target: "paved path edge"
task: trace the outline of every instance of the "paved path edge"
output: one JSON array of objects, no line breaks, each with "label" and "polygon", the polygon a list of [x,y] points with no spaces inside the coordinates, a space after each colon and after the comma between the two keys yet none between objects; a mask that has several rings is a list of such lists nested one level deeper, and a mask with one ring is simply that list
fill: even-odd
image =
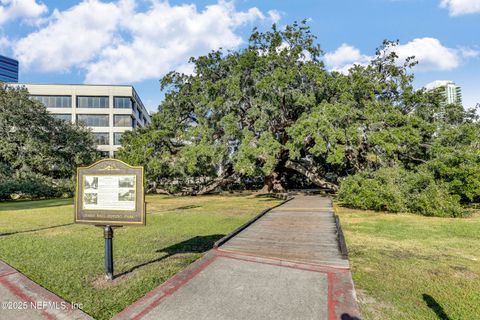
[{"label": "paved path edge", "polygon": [[[71,303],[64,300],[55,294],[33,281],[23,274],[5,262],[0,259],[0,285],[10,292],[21,301],[27,303],[28,308],[31,309],[32,304],[39,306],[38,313],[41,314],[42,318],[51,319],[78,319],[93,320],[93,318],[81,310],[73,307]],[[47,303],[43,307],[42,303]]]}]

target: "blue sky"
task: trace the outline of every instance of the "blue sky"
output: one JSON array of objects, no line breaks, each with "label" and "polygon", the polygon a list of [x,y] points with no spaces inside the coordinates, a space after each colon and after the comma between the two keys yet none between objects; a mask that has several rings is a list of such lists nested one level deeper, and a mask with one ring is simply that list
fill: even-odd
[{"label": "blue sky", "polygon": [[247,0],[225,1],[159,1],[130,0],[110,1],[88,0],[82,1],[0,0],[0,53],[20,60],[20,81],[27,83],[100,83],[133,84],[149,110],[155,111],[163,96],[159,88],[159,79],[170,70],[192,71],[187,62],[189,57],[201,55],[219,47],[236,49],[244,46],[252,27],[267,29],[274,21],[280,26],[307,18],[325,54],[324,59],[328,69],[344,72],[354,63],[366,64],[384,39],[401,40],[397,53],[403,58],[414,54],[420,62],[415,71],[415,86],[420,87],[434,80],[452,80],[462,87],[465,107],[473,107],[480,99],[480,0],[377,0],[257,1]]}]

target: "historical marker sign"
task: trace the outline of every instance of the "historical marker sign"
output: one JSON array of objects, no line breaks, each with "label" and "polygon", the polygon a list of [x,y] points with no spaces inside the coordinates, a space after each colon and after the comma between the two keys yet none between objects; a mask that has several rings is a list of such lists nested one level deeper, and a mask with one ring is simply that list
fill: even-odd
[{"label": "historical marker sign", "polygon": [[143,182],[144,184],[143,167],[133,167],[121,161],[112,159],[101,160],[88,167],[81,167],[77,169],[77,184],[75,204],[75,212],[74,223],[81,223],[99,225],[121,226],[126,225],[145,225],[145,210]]}]

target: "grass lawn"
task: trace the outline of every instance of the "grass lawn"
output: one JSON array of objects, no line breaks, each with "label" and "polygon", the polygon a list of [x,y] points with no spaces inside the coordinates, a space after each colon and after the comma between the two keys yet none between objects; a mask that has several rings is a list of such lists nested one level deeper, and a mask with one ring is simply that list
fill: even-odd
[{"label": "grass lawn", "polygon": [[114,265],[116,274],[124,273],[108,285],[103,279],[104,269],[103,252],[104,248],[103,231],[99,228],[93,226],[72,224],[73,216],[73,199],[62,199],[0,203],[0,258],[36,282],[68,301],[82,304],[82,309],[96,319],[109,319],[129,305],[200,257],[222,236],[232,231],[263,210],[280,202],[276,199],[241,195],[237,196],[174,197],[160,196],[147,196],[147,227],[128,227],[115,229],[114,240]]},{"label": "grass lawn", "polygon": [[337,207],[349,250],[349,256],[352,267],[353,275],[362,313],[365,319],[430,319],[434,320],[475,319],[480,318],[480,214],[465,219],[435,218],[406,214],[388,214],[354,210]]}]

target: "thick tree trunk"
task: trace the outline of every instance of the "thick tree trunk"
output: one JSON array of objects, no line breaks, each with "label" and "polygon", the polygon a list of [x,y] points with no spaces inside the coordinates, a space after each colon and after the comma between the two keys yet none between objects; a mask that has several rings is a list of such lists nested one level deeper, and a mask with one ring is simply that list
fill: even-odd
[{"label": "thick tree trunk", "polygon": [[166,189],[156,188],[155,191],[156,194],[172,195],[177,195],[175,194],[174,194],[167,190]]},{"label": "thick tree trunk", "polygon": [[202,195],[210,193],[214,191],[218,188],[230,183],[234,182],[238,179],[238,175],[236,174],[225,174],[208,183],[199,190],[193,194],[196,195]]},{"label": "thick tree trunk", "polygon": [[299,162],[289,160],[285,164],[286,168],[294,170],[308,178],[310,181],[321,188],[330,190],[334,192],[338,191],[338,185],[327,181],[320,176],[312,170],[306,166],[309,164],[303,164]]},{"label": "thick tree trunk", "polygon": [[273,174],[264,177],[264,185],[260,192],[261,193],[280,192],[284,192],[285,190],[281,183],[279,173],[275,172],[271,173]]}]

